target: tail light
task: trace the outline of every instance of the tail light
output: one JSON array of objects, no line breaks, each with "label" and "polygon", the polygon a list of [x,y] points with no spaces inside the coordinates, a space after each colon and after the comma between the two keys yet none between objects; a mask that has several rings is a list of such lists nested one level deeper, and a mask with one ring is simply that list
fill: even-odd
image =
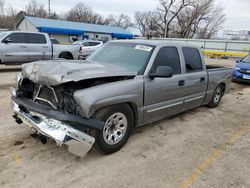
[{"label": "tail light", "polygon": [[81,44],[80,47],[79,53],[82,53],[83,51],[83,46]]}]

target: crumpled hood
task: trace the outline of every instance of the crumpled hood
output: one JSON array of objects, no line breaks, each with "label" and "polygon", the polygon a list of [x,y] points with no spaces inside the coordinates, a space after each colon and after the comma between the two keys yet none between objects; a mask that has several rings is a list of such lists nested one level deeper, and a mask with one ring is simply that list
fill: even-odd
[{"label": "crumpled hood", "polygon": [[48,61],[39,61],[22,65],[22,71],[23,75],[35,83],[50,86],[54,86],[65,83],[73,81],[75,82],[88,79],[97,78],[111,77],[118,76],[134,76],[137,74],[129,71],[121,67],[107,66],[100,64],[87,61],[80,61],[58,60],[52,60]]}]

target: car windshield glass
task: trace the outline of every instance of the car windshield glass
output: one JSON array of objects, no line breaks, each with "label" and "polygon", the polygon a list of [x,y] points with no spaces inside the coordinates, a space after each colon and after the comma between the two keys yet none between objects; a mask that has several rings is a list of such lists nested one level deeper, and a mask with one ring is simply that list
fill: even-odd
[{"label": "car windshield glass", "polygon": [[245,63],[249,63],[250,65],[250,56],[246,56],[246,57],[242,59],[242,62]]},{"label": "car windshield glass", "polygon": [[135,72],[139,74],[143,73],[145,68],[154,49],[154,46],[150,45],[139,44],[133,43],[124,43],[116,42],[114,43],[110,42],[112,43],[107,43],[88,58],[88,60],[102,64],[110,66],[118,66],[127,69],[128,71]]}]

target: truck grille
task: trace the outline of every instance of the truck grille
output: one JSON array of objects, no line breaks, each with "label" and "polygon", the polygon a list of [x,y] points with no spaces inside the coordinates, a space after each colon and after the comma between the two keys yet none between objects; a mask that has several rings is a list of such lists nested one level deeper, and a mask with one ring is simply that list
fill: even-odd
[{"label": "truck grille", "polygon": [[36,84],[34,88],[34,92],[33,99],[36,103],[37,102],[47,105],[51,106],[55,109],[57,109],[57,105],[59,101],[55,91],[52,87],[50,87],[39,85]]}]

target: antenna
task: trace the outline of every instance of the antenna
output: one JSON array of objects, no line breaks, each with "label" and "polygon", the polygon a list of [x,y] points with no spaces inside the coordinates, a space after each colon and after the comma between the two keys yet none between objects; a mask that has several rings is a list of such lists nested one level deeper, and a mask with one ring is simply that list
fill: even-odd
[{"label": "antenna", "polygon": [[51,13],[50,0],[48,0],[48,7],[49,15],[49,19],[51,17]]}]

